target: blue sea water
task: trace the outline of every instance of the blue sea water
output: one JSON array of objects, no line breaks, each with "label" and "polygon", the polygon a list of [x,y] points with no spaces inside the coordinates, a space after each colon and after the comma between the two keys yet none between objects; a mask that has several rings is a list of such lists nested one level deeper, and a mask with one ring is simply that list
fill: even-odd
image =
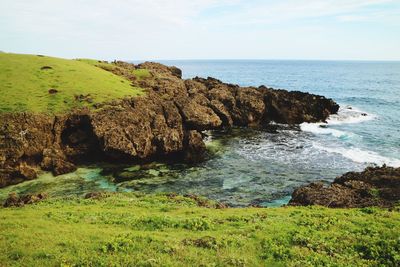
[{"label": "blue sea water", "polygon": [[[253,186],[253,193],[259,192],[260,200],[253,196],[251,201],[265,202],[289,193],[300,184],[319,179],[330,181],[336,176],[351,170],[360,170],[369,165],[381,165],[400,166],[400,62],[336,61],[224,60],[210,61],[167,61],[162,63],[176,66],[182,69],[184,78],[212,76],[226,82],[242,85],[258,86],[262,84],[269,87],[303,91],[322,95],[333,99],[342,106],[338,116],[332,116],[327,125],[315,124],[304,124],[300,127],[302,131],[290,130],[281,130],[280,136],[262,132],[255,136],[243,139],[232,145],[233,152],[238,158],[236,162],[242,167],[241,171],[224,178],[223,187],[227,190],[234,188],[237,194],[239,190],[245,195]],[[239,195],[223,200],[240,204],[242,196],[245,201],[249,201],[248,197]],[[228,159],[218,168],[229,169],[232,159]],[[245,165],[239,161],[244,159]]]},{"label": "blue sea water", "polygon": [[[326,96],[333,99],[343,107],[351,107],[355,110],[366,113],[370,116],[355,118],[358,114],[347,114],[352,118],[343,118],[342,124],[337,121],[335,125],[327,125],[334,131],[318,129],[316,134],[325,134],[323,146],[337,145],[338,152],[353,149],[354,153],[345,153],[349,157],[354,154],[353,160],[360,162],[368,162],[380,164],[385,163],[392,165],[400,165],[400,62],[342,61],[317,61],[239,60],[219,60],[215,61],[165,61],[166,64],[175,65],[183,70],[184,79],[196,76],[206,77],[211,76],[226,82],[242,85],[258,86],[262,84],[275,88],[283,88],[289,90],[297,90]],[[312,131],[312,127],[302,127],[306,129]],[[331,134],[335,138],[329,138]],[[335,144],[329,144],[335,140]]]},{"label": "blue sea water", "polygon": [[[198,194],[236,206],[242,206],[253,204],[276,206],[287,203],[294,189],[304,184],[319,180],[330,182],[336,177],[348,171],[359,171],[369,166],[386,164],[392,166],[400,167],[400,62],[332,61],[215,60],[211,61],[163,61],[168,65],[174,65],[182,69],[184,78],[212,76],[225,82],[248,86],[265,85],[269,87],[304,91],[326,96],[336,101],[341,107],[338,115],[331,116],[326,124],[303,124],[297,127],[280,126],[278,133],[271,133],[263,130],[237,129],[230,133],[210,133],[207,142],[214,155],[206,162],[192,166],[179,164],[171,165],[156,163],[145,166],[86,166],[74,173],[52,179],[48,173],[42,178],[24,183],[0,192],[0,197],[5,196],[8,191],[30,192],[47,190],[57,195],[68,194],[81,194],[93,190],[112,191],[169,192]],[[122,182],[118,177],[125,177]]]}]

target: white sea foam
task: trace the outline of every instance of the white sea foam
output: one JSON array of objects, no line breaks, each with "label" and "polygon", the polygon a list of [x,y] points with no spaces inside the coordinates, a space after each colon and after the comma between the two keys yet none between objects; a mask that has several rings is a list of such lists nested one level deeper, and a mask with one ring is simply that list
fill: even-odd
[{"label": "white sea foam", "polygon": [[319,134],[332,135],[338,138],[342,138],[352,136],[355,134],[339,130],[326,127],[328,126],[324,123],[302,123],[300,126],[301,130],[305,132],[310,132],[315,134]]},{"label": "white sea foam", "polygon": [[314,148],[330,153],[334,153],[339,154],[346,158],[358,163],[371,163],[379,165],[385,164],[389,166],[396,167],[400,167],[400,159],[398,159],[382,156],[375,152],[356,148],[330,147],[324,146],[314,143],[313,146]]},{"label": "white sea foam", "polygon": [[310,132],[316,134],[320,134],[331,135],[340,138],[352,137],[356,134],[348,132],[335,129],[329,128],[330,125],[335,125],[356,123],[360,123],[366,121],[372,120],[376,118],[376,116],[372,114],[368,114],[358,109],[349,107],[339,108],[338,114],[333,114],[328,118],[326,123],[304,123],[300,124],[301,131]]},{"label": "white sea foam", "polygon": [[[331,125],[350,124],[359,123],[375,119],[377,117],[372,114],[368,114],[356,108],[344,107],[339,110],[337,114],[332,115],[328,118],[327,123],[304,123],[300,125],[301,131],[310,132],[319,135],[331,135],[338,138],[354,137],[358,135],[353,133],[330,128]],[[314,143],[313,147],[320,151],[324,151],[329,153],[338,154],[357,163],[371,163],[379,165],[384,164],[395,167],[400,167],[400,159],[392,158],[383,156],[373,151],[365,150],[356,147],[350,148],[338,146],[325,145]]]},{"label": "white sea foam", "polygon": [[377,117],[373,114],[369,114],[356,108],[352,107],[343,107],[345,108],[340,108],[337,114],[330,115],[327,121],[327,124],[331,125],[348,124],[359,123],[375,119]]}]

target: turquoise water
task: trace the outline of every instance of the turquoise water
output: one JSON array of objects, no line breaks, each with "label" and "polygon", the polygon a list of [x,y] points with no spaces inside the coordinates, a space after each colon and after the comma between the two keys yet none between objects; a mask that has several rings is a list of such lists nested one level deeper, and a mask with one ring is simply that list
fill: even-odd
[{"label": "turquoise water", "polygon": [[[400,62],[266,61],[167,61],[163,63],[177,66],[182,69],[185,79],[197,76],[211,76],[227,82],[243,85],[266,85],[272,87],[311,92],[332,98],[342,106],[338,116],[332,116],[326,124],[303,124],[298,127],[278,125],[278,134],[260,130],[238,129],[228,133],[208,132],[207,144],[210,150],[210,158],[206,162],[193,166],[155,163],[142,166],[118,166],[114,165],[84,166],[75,173],[55,178],[46,173],[40,179],[0,190],[0,198],[12,190],[21,192],[48,191],[55,195],[76,194],[99,190],[105,191],[175,192],[183,194],[190,193],[198,194],[236,206],[243,206],[251,204],[277,206],[287,203],[290,194],[296,187],[316,180],[331,181],[337,176],[347,171],[361,170],[367,166],[387,164],[393,166],[400,166]],[[60,186],[67,189],[61,191]]]}]

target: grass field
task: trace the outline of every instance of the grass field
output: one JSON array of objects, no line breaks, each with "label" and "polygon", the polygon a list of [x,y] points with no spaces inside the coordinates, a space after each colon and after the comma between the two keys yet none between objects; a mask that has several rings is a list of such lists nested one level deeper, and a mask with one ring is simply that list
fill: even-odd
[{"label": "grass field", "polygon": [[[100,67],[107,70],[111,70],[117,68],[117,66],[110,63],[91,59],[78,59],[76,60],[81,61],[90,64],[90,65]],[[151,74],[149,70],[145,69],[136,69],[131,72],[136,76],[136,78],[140,80],[140,79],[147,78],[151,77]]]},{"label": "grass field", "polygon": [[[64,112],[76,107],[88,106],[90,107],[97,103],[130,96],[135,96],[143,94],[140,88],[132,87],[130,81],[95,66],[95,60],[70,60],[43,56],[0,53],[0,112],[30,112],[56,114]],[[48,92],[52,89],[58,91],[52,94]]]},{"label": "grass field", "polygon": [[215,209],[210,202],[199,201],[179,196],[154,195],[116,194],[99,200],[74,198],[61,200],[53,199],[20,208],[0,208],[0,266],[7,266],[400,266],[400,213],[398,209],[393,211],[372,208],[356,209],[330,209],[318,207],[244,208]]}]

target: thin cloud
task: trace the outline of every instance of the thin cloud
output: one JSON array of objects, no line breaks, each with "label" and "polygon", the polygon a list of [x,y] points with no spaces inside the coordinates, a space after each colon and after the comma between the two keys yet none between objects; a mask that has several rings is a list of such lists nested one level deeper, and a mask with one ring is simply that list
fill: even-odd
[{"label": "thin cloud", "polygon": [[254,3],[250,1],[246,3],[241,3],[237,5],[237,9],[241,12],[233,12],[221,16],[217,16],[209,21],[211,23],[229,25],[227,24],[236,25],[266,24],[288,22],[297,20],[312,19],[324,17],[337,16],[345,19],[355,18],[356,16],[361,17],[358,13],[361,12],[365,8],[377,6],[384,4],[392,3],[395,1],[389,0],[327,0],[323,1],[317,0],[287,0],[276,2],[267,1],[262,3],[258,2]]},{"label": "thin cloud", "polygon": [[[109,59],[113,57],[126,58],[247,58],[277,58],[290,57],[307,58],[338,57],[343,58],[344,54],[359,58],[400,58],[398,49],[400,45],[399,36],[395,30],[400,23],[400,2],[391,0],[229,0],[113,0],[0,0],[0,50],[30,53],[40,53],[71,57],[95,57]],[[366,22],[376,22],[373,28],[366,26],[354,33],[347,27],[357,23],[361,25]],[[364,45],[371,39],[376,40],[372,47]],[[355,49],[362,42],[363,50]]]}]

